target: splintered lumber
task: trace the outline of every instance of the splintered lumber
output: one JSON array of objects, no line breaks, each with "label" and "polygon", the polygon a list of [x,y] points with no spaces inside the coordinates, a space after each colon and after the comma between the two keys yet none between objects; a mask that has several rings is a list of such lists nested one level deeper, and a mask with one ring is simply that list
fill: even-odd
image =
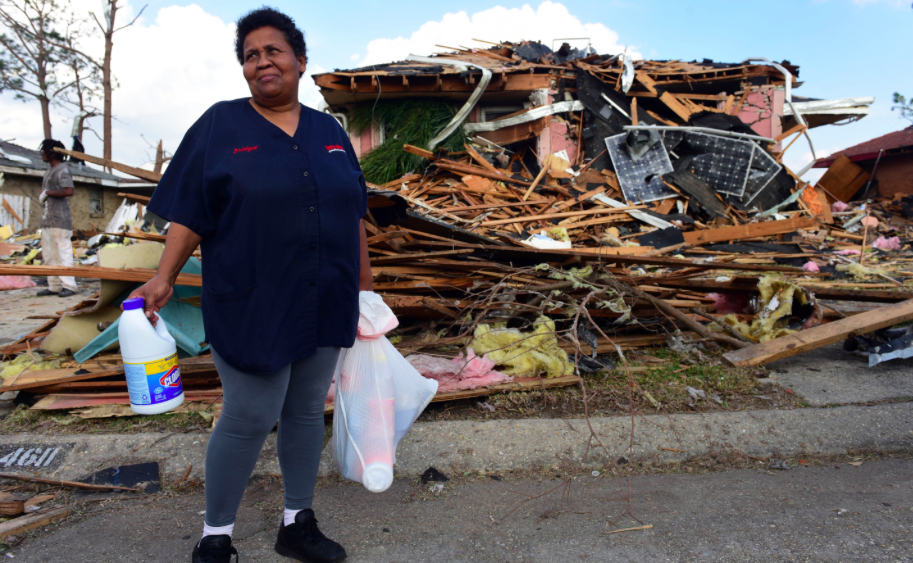
[{"label": "splintered lumber", "polygon": [[865,334],[913,320],[913,299],[892,306],[876,309],[799,332],[725,354],[722,358],[730,365],[738,367],[757,366],[819,348],[843,340],[851,334]]},{"label": "splintered lumber", "polygon": [[525,193],[522,198],[523,201],[526,201],[540,182],[547,172],[550,166],[551,160],[551,154],[546,156],[541,168],[534,180]]},{"label": "splintered lumber", "polygon": [[124,375],[124,369],[118,368],[100,371],[90,371],[72,368],[66,369],[38,370],[25,370],[17,376],[5,379],[0,387],[0,392],[9,391],[15,391],[65,383],[77,382],[114,375]]},{"label": "splintered lumber", "polygon": [[124,237],[147,241],[164,243],[167,238],[165,235],[161,235],[142,232],[132,232],[114,233],[106,232],[100,234],[116,237]]},{"label": "splintered lumber", "polygon": [[[138,268],[127,268],[123,269],[92,266],[75,266],[71,267],[39,265],[0,264],[0,275],[35,276],[69,276],[85,278],[137,282],[147,282],[156,274],[155,270]],[[194,274],[182,274],[177,275],[176,285],[198,287],[202,287],[202,276]]]},{"label": "splintered lumber", "polygon": [[135,194],[125,193],[122,192],[117,194],[118,197],[122,197],[135,202],[145,205],[149,203],[152,197],[143,196]]},{"label": "splintered lumber", "polygon": [[523,180],[519,180],[503,174],[493,173],[481,167],[459,163],[445,159],[439,159],[432,162],[439,168],[464,174],[480,176],[498,181],[508,182],[524,186],[530,186],[531,183]]},{"label": "splintered lumber", "polygon": [[88,162],[117,170],[124,173],[143,179],[156,184],[161,180],[162,174],[157,173],[123,164],[107,159],[92,156],[81,152],[68,150],[55,147],[54,151]]},{"label": "splintered lumber", "polygon": [[615,208],[601,208],[579,211],[555,213],[540,215],[521,216],[509,219],[482,222],[480,226],[491,226],[521,222],[530,222],[558,218],[578,217],[588,215],[625,213],[632,210],[642,209],[647,206],[639,205],[641,206],[630,206]]},{"label": "splintered lumber", "polygon": [[[852,288],[828,286],[826,282],[803,280],[797,280],[793,282],[810,290],[819,299],[884,303],[896,303],[907,300],[913,299],[913,291],[905,290],[889,290],[853,289],[867,286],[863,283],[852,284]],[[728,281],[721,281],[701,279],[669,280],[662,282],[665,287],[693,290],[703,292],[738,293],[757,293],[758,277],[739,277]]]},{"label": "splintered lumber", "polygon": [[56,486],[64,486],[92,490],[116,490],[132,492],[144,492],[140,489],[113,485],[95,484],[90,484],[73,481],[50,479],[46,478],[7,473],[0,473],[0,479],[5,479],[16,480],[34,483],[45,484]]},{"label": "splintered lumber", "polygon": [[29,531],[42,528],[52,523],[60,520],[70,515],[70,509],[65,507],[43,510],[4,522],[0,524],[0,539],[5,539],[11,536],[15,536],[20,535]]},{"label": "splintered lumber", "polygon": [[687,122],[693,112],[680,101],[669,93],[664,91],[660,95],[655,85],[657,83],[644,72],[637,72],[635,75],[638,81],[649,91],[654,94],[658,94],[658,98],[681,119]]},{"label": "splintered lumber", "polygon": [[380,257],[371,257],[370,261],[372,265],[377,264],[385,264],[418,260],[442,256],[468,254],[474,251],[470,249],[460,249],[455,250],[410,254],[391,255]]},{"label": "splintered lumber", "polygon": [[404,144],[403,149],[405,152],[416,155],[429,160],[435,160],[434,154],[430,151],[416,147],[412,145]]},{"label": "splintered lumber", "polygon": [[0,516],[15,516],[24,512],[26,501],[30,499],[31,495],[19,493],[0,493]]},{"label": "splintered lumber", "polygon": [[692,245],[700,245],[749,238],[767,236],[791,232],[801,229],[810,229],[818,224],[815,218],[806,218],[796,215],[786,220],[762,222],[736,226],[686,232],[682,233],[686,242]]},{"label": "splintered lumber", "polygon": [[[472,398],[502,393],[564,387],[579,384],[580,378],[575,375],[566,375],[553,378],[515,378],[514,382],[498,385],[468,390],[439,393],[432,398],[430,402],[441,402]],[[333,404],[325,404],[324,414],[331,414],[334,409]]]},{"label": "splintered lumber", "polygon": [[744,348],[748,346],[746,343],[725,335],[711,331],[676,308],[663,300],[652,296],[647,293],[640,291],[637,296],[648,301],[655,307],[664,313],[670,315],[684,324],[704,338],[716,340],[730,345],[736,348]]}]

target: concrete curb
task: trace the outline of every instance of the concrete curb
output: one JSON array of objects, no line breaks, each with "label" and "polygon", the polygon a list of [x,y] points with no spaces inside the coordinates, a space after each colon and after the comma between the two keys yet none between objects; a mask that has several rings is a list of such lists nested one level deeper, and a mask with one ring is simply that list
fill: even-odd
[{"label": "concrete curb", "polygon": [[[886,405],[673,415],[651,415],[634,418],[634,460],[678,461],[715,451],[736,450],[754,456],[846,453],[847,449],[870,448],[885,452],[913,448],[913,402]],[[396,471],[399,476],[416,476],[432,465],[441,469],[489,473],[521,469],[557,467],[564,459],[577,462],[585,449],[588,433],[585,420],[535,419],[476,422],[463,421],[416,424],[399,446]],[[156,460],[160,462],[165,483],[179,479],[192,463],[191,478],[202,480],[208,434],[172,434],[145,433],[128,435],[81,435],[63,436],[17,435],[0,438],[0,471],[38,474],[72,480],[105,467]],[[591,418],[591,424],[613,459],[623,454],[631,436],[631,419],[626,417]],[[255,476],[280,472],[276,451],[276,434],[270,434],[254,472]],[[319,475],[330,476],[336,472],[330,445],[323,453]],[[589,465],[597,469],[610,461],[601,452],[592,450]],[[46,463],[48,448],[59,449],[50,464]],[[685,453],[659,449],[668,447]]]}]

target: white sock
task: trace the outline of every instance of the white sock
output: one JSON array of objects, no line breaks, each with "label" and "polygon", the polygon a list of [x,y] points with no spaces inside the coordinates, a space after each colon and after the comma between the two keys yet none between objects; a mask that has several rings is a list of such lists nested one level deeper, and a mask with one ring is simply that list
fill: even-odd
[{"label": "white sock", "polygon": [[219,527],[215,527],[207,525],[204,520],[204,525],[203,534],[201,540],[207,536],[220,535],[227,535],[231,537],[233,533],[234,523],[226,526]]},{"label": "white sock", "polygon": [[284,513],[284,526],[288,526],[295,523],[295,516],[302,510],[294,510],[285,508]]}]

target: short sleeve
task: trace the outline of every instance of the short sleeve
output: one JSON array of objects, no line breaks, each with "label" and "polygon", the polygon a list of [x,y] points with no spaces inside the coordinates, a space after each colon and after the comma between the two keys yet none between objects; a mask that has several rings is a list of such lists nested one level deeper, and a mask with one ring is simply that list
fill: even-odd
[{"label": "short sleeve", "polygon": [[157,186],[147,207],[149,211],[171,222],[185,226],[204,239],[214,234],[216,223],[207,204],[204,180],[205,161],[213,118],[213,108],[210,108],[186,133]]},{"label": "short sleeve", "polygon": [[61,166],[59,171],[57,174],[56,182],[58,186],[58,189],[65,188],[73,188],[74,186],[73,178],[68,166]]},{"label": "short sleeve", "polygon": [[363,217],[367,214],[368,206],[368,196],[366,180],[363,173],[348,135],[344,131],[343,136],[346,148],[346,153],[356,171],[359,173],[359,181],[361,188],[361,198],[358,216]]}]

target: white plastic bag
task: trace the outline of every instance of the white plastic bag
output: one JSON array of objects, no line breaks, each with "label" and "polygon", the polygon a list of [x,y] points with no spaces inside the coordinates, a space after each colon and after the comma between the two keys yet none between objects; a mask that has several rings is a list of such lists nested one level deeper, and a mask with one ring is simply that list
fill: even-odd
[{"label": "white plastic bag", "polygon": [[372,292],[360,292],[359,337],[353,346],[342,354],[337,366],[333,434],[333,450],[339,472],[344,478],[362,482],[367,489],[373,492],[382,492],[392,485],[396,446],[436,393],[438,383],[422,377],[383,335],[397,326],[396,318],[380,297]]}]

